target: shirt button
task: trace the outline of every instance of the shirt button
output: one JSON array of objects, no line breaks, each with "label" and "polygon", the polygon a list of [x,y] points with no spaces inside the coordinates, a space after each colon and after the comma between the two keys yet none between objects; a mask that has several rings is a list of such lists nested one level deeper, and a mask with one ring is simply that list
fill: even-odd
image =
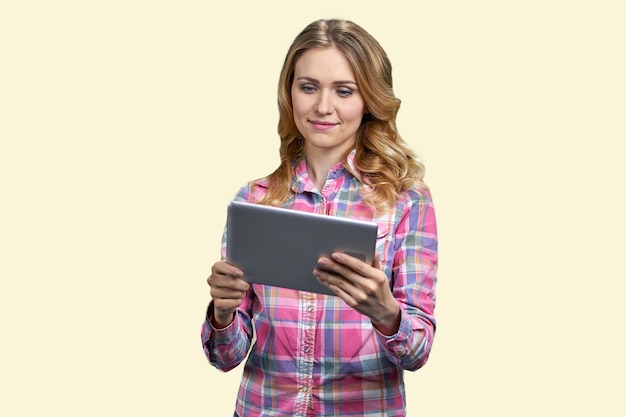
[{"label": "shirt button", "polygon": [[311,348],[309,347],[305,347],[304,350],[305,353],[309,353],[311,352]]},{"label": "shirt button", "polygon": [[307,313],[308,312],[312,312],[313,311],[313,307],[312,305],[308,305],[306,308]]}]

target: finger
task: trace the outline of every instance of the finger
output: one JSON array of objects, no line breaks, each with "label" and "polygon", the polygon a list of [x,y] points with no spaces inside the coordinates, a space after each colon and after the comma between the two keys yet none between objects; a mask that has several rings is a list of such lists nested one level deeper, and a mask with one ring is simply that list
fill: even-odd
[{"label": "finger", "polygon": [[247,291],[251,285],[243,279],[243,271],[235,266],[223,261],[219,261],[214,264],[212,268],[212,274],[207,279],[207,283],[211,286],[230,288],[242,291]]},{"label": "finger", "polygon": [[210,293],[212,298],[217,299],[242,300],[245,296],[246,292],[247,291],[228,288],[219,287],[215,286],[217,287],[212,287]]},{"label": "finger", "polygon": [[222,275],[227,275],[235,277],[243,277],[243,271],[239,268],[235,266],[224,261],[220,261],[213,264],[212,272]]},{"label": "finger", "polygon": [[[375,267],[375,265],[369,265],[359,259],[343,253],[337,252],[332,254],[331,259],[321,257],[318,262],[328,273],[322,276],[328,283],[339,287],[350,294],[357,302],[373,295],[378,291],[379,286],[387,281],[386,276],[382,270]],[[344,281],[350,282],[353,288],[347,289]],[[376,254],[374,262],[380,264]]]},{"label": "finger", "polygon": [[334,252],[332,256],[333,261],[342,265],[347,269],[343,270],[350,270],[355,272],[362,277],[366,277],[372,275],[372,266],[366,263],[355,257],[339,252]]},{"label": "finger", "polygon": [[345,258],[349,257],[349,255],[344,255],[344,259],[340,256],[336,258],[334,256],[328,257],[322,257],[318,259],[318,264],[325,270],[329,272],[335,273],[339,275],[344,276],[353,272],[350,268],[345,261]]},{"label": "finger", "polygon": [[371,268],[371,267],[358,259],[341,253],[337,253],[332,255],[331,259],[322,257],[318,262],[324,269],[341,277],[344,278],[357,286],[362,285],[369,279],[367,268]]},{"label": "finger", "polygon": [[221,289],[225,291],[235,291],[246,292],[250,287],[250,283],[240,278],[235,278],[230,276],[224,275],[213,275],[207,280],[211,288]]},{"label": "finger", "polygon": [[350,279],[343,276],[335,272],[317,268],[313,270],[313,274],[322,284],[331,289],[336,288],[346,293],[351,293],[355,291],[355,285]]},{"label": "finger", "polygon": [[347,291],[346,290],[345,286],[340,286],[332,284],[329,284],[326,286],[351,307],[355,307],[357,304],[353,296]]},{"label": "finger", "polygon": [[367,299],[367,294],[361,289],[348,280],[331,273],[317,269],[313,272],[321,284],[326,286],[350,306],[356,309],[360,303],[364,303]]}]

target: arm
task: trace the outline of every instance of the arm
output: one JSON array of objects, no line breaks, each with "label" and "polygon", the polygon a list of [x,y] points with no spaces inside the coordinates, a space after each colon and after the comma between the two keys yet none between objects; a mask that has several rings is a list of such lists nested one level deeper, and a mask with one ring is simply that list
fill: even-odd
[{"label": "arm", "polygon": [[314,275],[354,309],[369,317],[377,333],[379,343],[389,360],[407,370],[416,370],[425,364],[431,349],[435,329],[434,308],[437,259],[437,238],[435,218],[431,200],[426,193],[410,192],[407,200],[398,204],[398,217],[393,238],[384,248],[390,279],[381,269],[377,258],[372,266],[353,257],[335,252],[331,258],[320,257],[319,263],[325,269],[315,269]]},{"label": "arm", "polygon": [[233,317],[232,322],[223,328],[219,328],[214,325],[215,300],[212,300],[208,308],[205,320],[202,325],[201,335],[204,352],[210,363],[218,369],[224,371],[228,371],[234,368],[244,360],[250,348],[253,333],[250,313],[254,298],[254,291],[250,288],[247,292],[236,312]]},{"label": "arm", "polygon": [[405,209],[395,231],[393,252],[392,291],[401,308],[400,326],[396,334],[389,337],[379,334],[379,339],[389,359],[408,370],[417,370],[426,363],[432,346],[436,325],[434,314],[435,302],[436,273],[438,262],[438,244],[436,222],[433,204],[428,194],[419,194],[411,192],[412,197]]},{"label": "arm", "polygon": [[[208,308],[205,319],[202,325],[201,336],[204,352],[210,363],[217,368],[224,371],[229,371],[241,363],[245,358],[250,348],[253,333],[252,318],[252,308],[255,298],[251,285],[244,281],[242,271],[224,261],[226,254],[227,231],[225,227],[222,239],[222,260],[214,264],[211,274],[207,281],[211,288],[211,294],[212,300]],[[234,200],[248,200],[248,187],[241,187]]]}]

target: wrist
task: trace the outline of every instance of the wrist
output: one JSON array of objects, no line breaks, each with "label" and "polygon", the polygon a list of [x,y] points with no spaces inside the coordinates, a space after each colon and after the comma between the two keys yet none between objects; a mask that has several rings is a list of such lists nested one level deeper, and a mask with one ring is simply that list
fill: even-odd
[{"label": "wrist", "polygon": [[221,329],[226,327],[231,324],[234,320],[234,312],[228,313],[221,312],[220,310],[215,308],[214,301],[211,301],[207,310],[206,316],[206,320],[216,329]]},{"label": "wrist", "polygon": [[386,336],[391,336],[397,333],[399,329],[401,320],[401,310],[398,304],[395,302],[395,308],[388,314],[386,314],[379,318],[371,320],[374,327],[381,333]]},{"label": "wrist", "polygon": [[219,315],[214,313],[212,317],[210,317],[210,322],[212,326],[216,329],[222,329],[228,327],[234,320],[234,313],[232,313],[224,315]]}]

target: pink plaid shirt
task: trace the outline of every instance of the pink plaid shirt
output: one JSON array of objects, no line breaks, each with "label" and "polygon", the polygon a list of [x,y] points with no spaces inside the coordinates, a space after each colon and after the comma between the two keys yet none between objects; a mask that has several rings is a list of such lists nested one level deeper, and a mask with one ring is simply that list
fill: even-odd
[{"label": "pink plaid shirt", "polygon": [[[305,162],[301,161],[295,168],[293,184],[294,196],[283,205],[291,209],[375,221],[378,225],[377,251],[395,297],[401,307],[401,323],[396,335],[385,336],[375,329],[368,318],[354,310],[337,297],[253,284],[237,313],[234,322],[225,329],[214,329],[209,322],[212,312],[212,302],[202,327],[202,341],[205,353],[211,364],[224,371],[231,370],[247,358],[236,403],[236,411],[239,416],[404,416],[406,405],[403,370],[416,370],[425,364],[430,352],[435,331],[434,313],[437,260],[437,236],[434,210],[429,193],[423,190],[413,189],[400,196],[394,210],[376,218],[370,207],[364,203],[358,192],[363,183],[340,163],[333,167],[322,190],[317,190],[309,178]],[[259,180],[252,193],[249,185],[242,188],[236,196],[236,200],[253,202],[259,200],[267,190],[267,181]],[[354,152],[349,155],[347,163],[353,173]],[[221,251],[225,255],[226,230]]]}]

